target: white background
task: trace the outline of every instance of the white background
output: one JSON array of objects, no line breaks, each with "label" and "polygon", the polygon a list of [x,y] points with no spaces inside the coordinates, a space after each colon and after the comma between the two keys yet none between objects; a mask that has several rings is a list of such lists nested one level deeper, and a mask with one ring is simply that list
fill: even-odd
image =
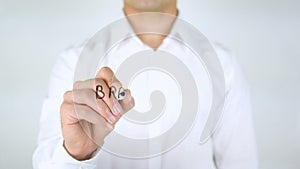
[{"label": "white background", "polygon": [[[300,169],[300,40],[300,0],[294,0],[208,0],[178,0],[180,12],[184,18],[194,25],[211,40],[220,42],[235,52],[245,72],[249,82],[252,87],[254,119],[261,169]],[[0,133],[0,168],[11,169],[32,168],[31,163],[32,154],[35,148],[38,131],[38,124],[42,101],[46,94],[49,76],[53,65],[59,53],[71,45],[77,44],[86,38],[91,36],[98,30],[107,23],[118,17],[122,6],[122,0],[92,0],[88,1],[54,0],[0,0],[0,78],[1,82],[0,95],[0,120],[1,124]]]}]

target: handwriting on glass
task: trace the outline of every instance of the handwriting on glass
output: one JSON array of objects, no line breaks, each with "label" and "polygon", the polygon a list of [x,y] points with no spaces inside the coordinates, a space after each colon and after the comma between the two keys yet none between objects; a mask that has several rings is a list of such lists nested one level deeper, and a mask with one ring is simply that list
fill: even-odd
[{"label": "handwriting on glass", "polygon": [[[109,97],[110,99],[112,94],[117,100],[123,100],[125,98],[126,94],[125,89],[122,87],[121,86],[118,90],[115,86],[113,86],[109,88]],[[105,96],[105,94],[103,90],[103,86],[101,85],[97,85],[96,88],[96,99],[103,99]]]}]

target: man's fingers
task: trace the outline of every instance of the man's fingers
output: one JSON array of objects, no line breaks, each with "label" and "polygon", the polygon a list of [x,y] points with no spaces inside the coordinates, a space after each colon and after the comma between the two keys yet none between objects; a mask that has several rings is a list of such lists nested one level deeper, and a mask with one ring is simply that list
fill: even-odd
[{"label": "man's fingers", "polygon": [[118,114],[117,116],[113,114],[112,110],[108,106],[103,100],[97,100],[98,105],[101,107],[102,111],[100,111],[100,114],[107,119],[108,122],[112,124],[115,124],[118,120],[120,116]]},{"label": "man's fingers", "polygon": [[[114,108],[115,103],[114,103],[113,99],[109,99],[107,95],[106,100],[109,100],[110,104],[109,102],[110,105],[107,104],[104,99],[96,99],[95,96],[96,94],[94,93],[96,92],[91,89],[82,89],[78,90],[75,90],[71,92],[67,92],[64,96],[65,101],[71,103],[73,102],[77,104],[86,105],[90,107],[95,111],[97,112],[102,116],[109,122],[112,124],[116,123],[116,122],[119,118],[121,115],[123,110],[121,107],[116,109],[117,108]],[[120,111],[121,112],[116,112],[116,111]]]},{"label": "man's fingers", "polygon": [[[114,125],[109,123],[102,115],[100,115],[92,109],[90,107],[83,105],[75,104],[72,106],[74,106],[77,116],[80,121],[80,124],[83,129],[89,137],[95,141],[96,141],[96,144],[100,145],[105,136],[111,132],[114,128]],[[92,126],[89,124],[94,124],[94,126]]]},{"label": "man's fingers", "polygon": [[110,68],[106,67],[104,67],[100,69],[95,79],[91,79],[84,81],[79,81],[75,82],[73,87],[75,90],[78,89],[85,89],[89,88],[92,89],[96,91],[100,91],[101,96],[101,100],[103,96],[104,97],[101,91],[102,91],[102,88],[106,88],[106,85],[109,90],[108,94],[109,96],[109,98],[113,96],[114,97],[118,99],[116,100],[122,100],[125,96],[124,88],[123,88],[121,83],[115,76],[113,72]]},{"label": "man's fingers", "polygon": [[96,78],[100,78],[104,80],[107,84],[110,87],[115,86],[117,90],[118,89],[123,86],[122,85],[121,82],[117,79],[113,71],[108,67],[102,67],[99,71],[96,76]]},{"label": "man's fingers", "polygon": [[93,124],[99,125],[100,124],[105,124],[106,122],[106,120],[100,115],[95,111],[88,106],[84,105],[77,104],[73,104],[74,110],[77,116],[78,120],[84,120],[89,122]]},{"label": "man's fingers", "polygon": [[100,107],[98,106],[96,101],[95,100],[95,92],[93,90],[89,89],[79,89],[81,90],[76,90],[70,91],[65,93],[64,98],[65,101],[70,103],[74,103],[87,105],[91,107],[94,110],[98,112],[99,110],[100,112]]},{"label": "man's fingers", "polygon": [[[117,116],[123,112],[122,108],[119,104],[114,101],[114,95],[117,91],[118,90],[114,87],[108,87],[105,81],[99,78],[95,78],[97,79],[92,79],[84,81],[79,81],[74,84],[74,91],[79,90],[90,89],[95,91],[92,97],[103,100],[108,106],[111,110],[115,116]],[[82,97],[80,94],[78,95],[81,97]]]},{"label": "man's fingers", "polygon": [[135,106],[135,102],[133,96],[132,98],[131,93],[129,89],[126,89],[125,91],[126,95],[124,99],[120,101],[120,103],[124,110],[126,112],[133,108]]},{"label": "man's fingers", "polygon": [[[92,79],[84,81],[79,81],[74,83],[73,97],[72,100],[79,104],[85,104],[91,106],[95,111],[99,111],[101,115],[111,123],[115,123],[120,116],[125,112],[131,109],[134,105],[134,99],[132,98],[129,90],[127,91],[122,88],[122,84],[120,82],[115,76],[112,70],[108,67],[103,67],[98,72],[95,79]],[[110,113],[106,110],[99,110],[99,107],[107,107],[110,109]],[[95,99],[96,99],[98,103],[95,107]],[[124,99],[124,100],[120,102],[118,101]],[[103,105],[104,102],[107,106]]]},{"label": "man's fingers", "polygon": [[[62,121],[64,123],[75,123],[81,121],[79,120],[83,120],[95,125],[100,126],[103,128],[107,129],[108,132],[112,130],[113,129],[113,125],[109,124],[108,123],[104,118],[95,111],[88,106],[79,104],[71,103],[64,102],[61,107]],[[71,121],[68,120],[72,119],[71,120]]]},{"label": "man's fingers", "polygon": [[75,82],[73,86],[73,90],[86,89],[91,89],[96,90],[96,86],[99,85],[100,85],[108,89],[108,87],[105,81],[99,78],[94,78],[96,79],[91,79],[84,81],[79,81]]}]

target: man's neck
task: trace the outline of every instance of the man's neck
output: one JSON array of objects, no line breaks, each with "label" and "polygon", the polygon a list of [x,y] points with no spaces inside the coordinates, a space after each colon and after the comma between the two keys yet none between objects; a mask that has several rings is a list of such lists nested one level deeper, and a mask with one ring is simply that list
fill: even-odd
[{"label": "man's neck", "polygon": [[175,0],[173,3],[164,8],[156,9],[158,10],[148,11],[144,11],[136,9],[134,9],[134,8],[130,6],[125,3],[124,4],[124,11],[126,16],[129,15],[141,13],[150,12],[154,12],[163,13],[171,15],[175,15],[176,16],[178,12],[176,2]]},{"label": "man's neck", "polygon": [[[177,14],[178,16],[178,11],[175,4],[174,6],[170,6],[169,8],[158,11],[151,13],[150,12],[146,13],[145,12],[136,10],[128,6],[124,5],[124,12],[126,16],[127,16],[132,27],[136,33],[139,39],[145,44],[155,50],[163,43],[163,41],[172,29],[173,23],[175,21]],[[150,32],[154,32],[152,31],[155,30],[157,31],[153,33],[140,33],[148,30],[150,30]]]}]

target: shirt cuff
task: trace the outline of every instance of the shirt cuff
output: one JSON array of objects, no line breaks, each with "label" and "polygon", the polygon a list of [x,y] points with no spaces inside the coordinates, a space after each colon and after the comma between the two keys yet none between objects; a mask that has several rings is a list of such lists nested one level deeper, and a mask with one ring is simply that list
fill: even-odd
[{"label": "shirt cuff", "polygon": [[100,149],[93,153],[93,157],[91,159],[82,161],[79,161],[73,158],[66,150],[63,145],[63,139],[61,139],[57,145],[54,151],[51,162],[53,163],[62,167],[62,168],[66,168],[88,169],[95,169],[97,164],[98,158],[99,160]]}]

